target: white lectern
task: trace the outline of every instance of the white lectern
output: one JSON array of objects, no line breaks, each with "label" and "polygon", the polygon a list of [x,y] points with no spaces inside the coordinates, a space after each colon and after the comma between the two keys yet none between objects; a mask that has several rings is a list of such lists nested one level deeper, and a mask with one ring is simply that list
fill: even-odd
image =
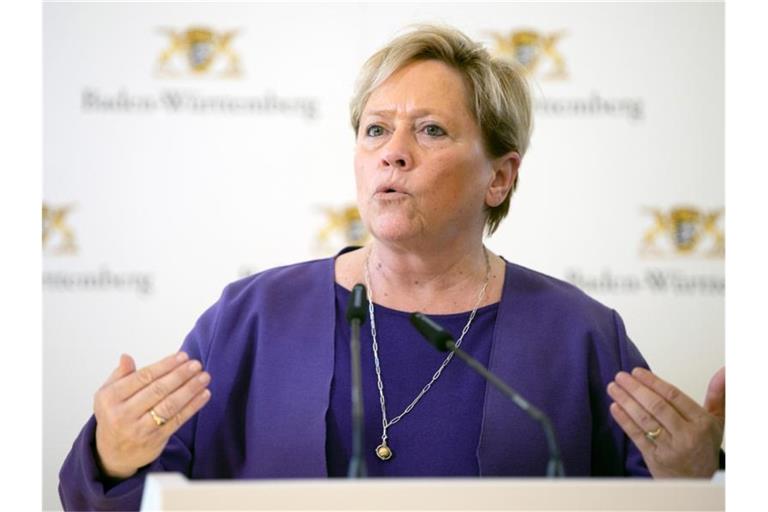
[{"label": "white lectern", "polygon": [[720,474],[712,480],[657,480],[633,478],[601,479],[584,479],[568,478],[559,480],[496,478],[417,479],[309,480],[189,480],[180,474],[154,473],[147,476],[141,510],[415,510],[605,511],[724,511],[724,479]]}]

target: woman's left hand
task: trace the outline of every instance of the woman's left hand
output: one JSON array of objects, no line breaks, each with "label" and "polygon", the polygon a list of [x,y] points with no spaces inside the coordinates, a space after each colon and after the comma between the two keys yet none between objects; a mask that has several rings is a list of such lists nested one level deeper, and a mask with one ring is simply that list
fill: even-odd
[{"label": "woman's left hand", "polygon": [[723,437],[725,418],[725,369],[723,366],[711,379],[703,407],[672,385],[642,368],[635,368],[631,373],[619,372],[607,388],[608,394],[614,401],[610,407],[612,416],[639,449],[653,477],[711,477],[719,467],[719,452]]}]

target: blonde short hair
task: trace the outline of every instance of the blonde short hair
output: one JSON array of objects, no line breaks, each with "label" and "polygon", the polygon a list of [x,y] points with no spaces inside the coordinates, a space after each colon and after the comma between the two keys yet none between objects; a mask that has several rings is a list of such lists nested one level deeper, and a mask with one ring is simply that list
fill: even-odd
[{"label": "blonde short hair", "polygon": [[[489,157],[496,158],[515,150],[522,157],[527,150],[532,129],[532,107],[528,85],[519,65],[513,61],[492,56],[481,44],[471,40],[463,33],[453,28],[429,25],[418,25],[408,32],[397,37],[369,58],[361,69],[350,105],[351,124],[357,135],[362,112],[372,92],[396,72],[411,63],[423,60],[438,60],[456,69],[464,79],[469,91],[468,106],[479,125]],[[507,215],[511,196],[517,186],[517,178],[511,191],[500,205],[488,208],[486,228],[489,235],[496,231],[502,219]]]}]

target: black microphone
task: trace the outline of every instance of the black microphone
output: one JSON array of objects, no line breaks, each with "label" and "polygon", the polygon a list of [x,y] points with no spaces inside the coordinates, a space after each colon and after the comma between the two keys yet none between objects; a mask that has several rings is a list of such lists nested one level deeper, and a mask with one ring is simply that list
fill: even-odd
[{"label": "black microphone", "polygon": [[368,310],[368,303],[365,286],[361,284],[356,284],[351,291],[346,312],[346,317],[350,325],[351,332],[350,349],[351,377],[352,435],[352,454],[348,469],[348,478],[359,478],[367,476],[365,461],[363,456],[364,418],[362,391],[361,368],[360,329],[366,317]]},{"label": "black microphone", "polygon": [[549,452],[549,459],[546,473],[547,477],[561,477],[565,476],[559,449],[550,419],[540,410],[528,402],[518,393],[486,368],[477,360],[464,351],[457,347],[452,335],[431,319],[417,311],[410,316],[411,322],[414,326],[425,339],[439,350],[444,352],[451,351],[492,384],[532,418],[540,423],[544,431]]}]

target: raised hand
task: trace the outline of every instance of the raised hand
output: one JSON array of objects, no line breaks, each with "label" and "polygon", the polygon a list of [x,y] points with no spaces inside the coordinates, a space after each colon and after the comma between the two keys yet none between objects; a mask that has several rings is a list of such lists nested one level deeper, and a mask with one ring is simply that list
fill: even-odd
[{"label": "raised hand", "polygon": [[703,408],[674,386],[642,368],[635,368],[632,373],[620,372],[607,387],[608,394],[614,401],[610,407],[612,416],[639,449],[653,477],[711,477],[718,468],[720,447],[722,443],[725,421],[725,368],[723,367],[711,379]]},{"label": "raised hand", "polygon": [[94,413],[97,421],[96,442],[98,461],[104,473],[113,478],[128,478],[140,468],[154,461],[161,453],[172,434],[205,405],[211,396],[207,387],[210,381],[210,375],[202,370],[201,362],[194,360],[190,361],[187,353],[179,352],[137,371],[133,359],[127,355],[122,355],[118,366],[94,396]]}]

